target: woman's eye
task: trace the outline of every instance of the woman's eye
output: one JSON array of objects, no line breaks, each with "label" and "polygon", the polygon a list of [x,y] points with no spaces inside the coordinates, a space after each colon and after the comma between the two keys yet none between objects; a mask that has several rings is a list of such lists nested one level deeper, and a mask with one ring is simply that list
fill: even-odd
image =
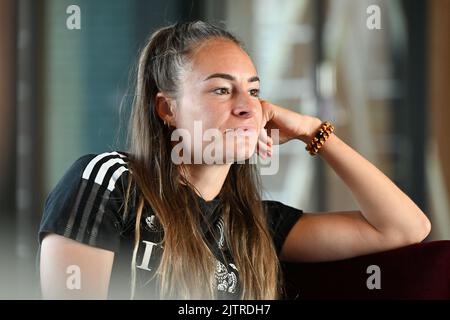
[{"label": "woman's eye", "polygon": [[229,89],[227,88],[218,88],[213,91],[213,92],[219,95],[222,95],[229,94]]},{"label": "woman's eye", "polygon": [[255,97],[259,97],[260,91],[259,89],[251,89],[250,92],[251,95]]}]

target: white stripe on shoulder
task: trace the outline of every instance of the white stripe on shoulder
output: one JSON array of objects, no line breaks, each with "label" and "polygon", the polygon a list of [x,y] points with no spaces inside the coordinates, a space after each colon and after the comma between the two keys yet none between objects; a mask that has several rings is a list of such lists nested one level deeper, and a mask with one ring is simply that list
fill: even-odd
[{"label": "white stripe on shoulder", "polygon": [[118,163],[123,165],[124,166],[125,166],[125,162],[123,159],[119,158],[115,158],[111,159],[102,164],[95,178],[95,183],[102,185],[103,183],[104,178],[108,171],[111,167]]},{"label": "white stripe on shoulder", "polygon": [[111,191],[111,192],[114,190],[116,182],[120,176],[121,176],[123,172],[128,171],[128,169],[124,166],[122,166],[117,169],[116,170],[112,176],[109,181],[107,189]]},{"label": "white stripe on shoulder", "polygon": [[[93,169],[95,165],[99,162],[104,158],[108,156],[115,155],[120,157],[121,158],[126,158],[126,156],[114,151],[115,152],[106,153],[102,153],[98,155],[91,160],[86,167],[83,172],[82,178],[88,180],[90,177]],[[115,158],[118,159],[120,158]]]}]

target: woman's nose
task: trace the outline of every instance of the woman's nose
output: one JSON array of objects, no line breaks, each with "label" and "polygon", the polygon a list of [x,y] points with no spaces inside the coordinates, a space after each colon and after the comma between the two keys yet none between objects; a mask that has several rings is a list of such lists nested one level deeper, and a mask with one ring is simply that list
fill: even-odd
[{"label": "woman's nose", "polygon": [[256,112],[257,108],[257,103],[260,103],[256,101],[255,100],[255,99],[245,94],[238,98],[238,99],[234,108],[233,109],[233,114],[239,117],[246,118],[250,118],[254,116]]}]

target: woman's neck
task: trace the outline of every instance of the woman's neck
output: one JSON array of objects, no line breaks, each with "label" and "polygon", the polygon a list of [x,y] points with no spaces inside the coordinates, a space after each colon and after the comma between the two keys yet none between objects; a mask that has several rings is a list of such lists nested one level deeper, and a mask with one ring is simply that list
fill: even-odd
[{"label": "woman's neck", "polygon": [[186,168],[189,176],[187,178],[189,182],[193,185],[200,194],[198,195],[206,201],[209,201],[215,198],[220,192],[224,183],[231,166],[231,164],[215,165],[197,165],[187,165]]}]

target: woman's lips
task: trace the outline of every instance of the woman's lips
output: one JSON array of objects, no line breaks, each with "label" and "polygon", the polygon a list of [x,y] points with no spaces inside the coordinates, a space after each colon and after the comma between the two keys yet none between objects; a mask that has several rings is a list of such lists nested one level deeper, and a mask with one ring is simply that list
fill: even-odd
[{"label": "woman's lips", "polygon": [[240,135],[244,135],[248,136],[256,134],[256,128],[251,126],[243,126],[241,127],[233,128],[229,128],[224,131],[225,134],[230,132],[234,134]]}]

